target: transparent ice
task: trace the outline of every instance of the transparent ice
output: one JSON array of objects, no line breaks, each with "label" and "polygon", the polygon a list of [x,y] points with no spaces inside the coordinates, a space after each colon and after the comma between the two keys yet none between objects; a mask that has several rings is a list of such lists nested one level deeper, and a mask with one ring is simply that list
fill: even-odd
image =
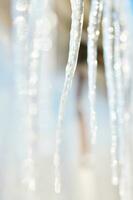
[{"label": "transparent ice", "polygon": [[83,20],[83,10],[84,12],[83,0],[71,0],[72,17],[72,21],[70,35],[69,54],[68,58],[68,62],[66,67],[65,80],[63,89],[60,101],[59,113],[58,117],[58,121],[56,133],[56,147],[54,159],[55,171],[55,191],[56,193],[60,193],[61,188],[60,165],[60,149],[61,135],[63,122],[65,109],[66,105],[66,101],[71,87],[74,75],[76,68],[78,56],[79,48],[81,39]]},{"label": "transparent ice", "polygon": [[88,89],[89,108],[89,129],[92,139],[91,138],[92,147],[96,142],[96,138],[97,130],[95,105],[96,101],[96,86],[97,68],[97,56],[98,40],[100,32],[100,25],[102,12],[103,2],[102,0],[93,0],[91,3],[91,7],[89,19],[88,34],[88,55],[87,59],[88,65],[88,85],[89,91]]}]

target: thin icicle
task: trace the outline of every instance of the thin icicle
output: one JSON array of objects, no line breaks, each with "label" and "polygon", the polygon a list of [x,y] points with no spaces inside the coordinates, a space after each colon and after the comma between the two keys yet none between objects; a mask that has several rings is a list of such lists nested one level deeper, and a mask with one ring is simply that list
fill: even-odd
[{"label": "thin icicle", "polygon": [[[121,157],[120,153],[122,150],[122,141],[124,130],[124,91],[123,77],[122,68],[121,45],[120,41],[121,33],[121,23],[120,25],[121,19],[119,7],[119,3],[121,2],[115,2],[114,0],[113,20],[114,30],[114,67],[113,65],[115,79],[116,91],[116,105],[117,121],[116,119],[117,125],[117,140],[116,149],[118,153],[118,157],[117,164],[119,176],[120,176],[120,167]],[[121,184],[120,183],[118,178],[117,184]]]},{"label": "thin icicle", "polygon": [[116,86],[116,101],[117,107],[116,105],[117,119],[117,125],[118,143],[118,154],[119,158],[118,159],[120,165],[120,156],[121,146],[121,142],[123,135],[123,128],[124,110],[124,87],[123,83],[122,66],[121,52],[120,45],[120,27],[119,16],[116,16],[115,20],[114,18],[114,70]]},{"label": "thin icicle", "polygon": [[96,97],[96,83],[97,65],[97,49],[98,41],[100,30],[100,26],[102,10],[102,0],[92,0],[91,8],[90,13],[89,23],[88,34],[88,59],[87,57],[88,63],[88,83],[89,89],[88,93],[89,103],[89,121],[90,131],[92,139],[91,142],[93,146],[96,142],[97,127],[96,122],[96,113],[95,109]]},{"label": "thin icicle", "polygon": [[70,36],[69,53],[68,62],[66,68],[66,72],[64,85],[61,97],[59,111],[57,128],[56,133],[56,146],[54,159],[55,173],[55,191],[56,193],[60,193],[61,187],[60,166],[60,151],[61,135],[63,122],[65,109],[67,97],[72,84],[72,82],[76,68],[78,56],[79,49],[81,38],[83,22],[83,18],[84,6],[83,0],[71,0],[72,16],[72,22]]},{"label": "thin icicle", "polygon": [[130,144],[129,146],[130,140],[129,142],[132,129],[131,126],[132,122],[131,117],[131,102],[133,101],[130,102],[132,82],[132,71],[131,73],[132,66],[131,68],[132,64],[130,62],[130,58],[129,56],[131,51],[130,44],[131,40],[130,39],[130,35],[128,31],[129,29],[128,25],[129,25],[128,19],[130,22],[129,17],[129,15],[127,18],[127,11],[129,11],[129,8],[127,8],[127,1],[123,0],[125,1],[120,2],[122,3],[122,11],[124,12],[121,12],[122,22],[122,30],[120,38],[121,45],[121,49],[122,55],[121,54],[122,60],[122,64],[123,74],[124,82],[123,80],[124,87],[123,87],[125,91],[124,95],[125,99],[124,104],[124,133],[122,139],[121,146],[122,144],[121,153],[121,164],[120,191],[120,196],[122,200],[132,199],[130,195],[131,195],[131,188],[132,188],[131,184],[132,180],[131,182],[132,177],[131,174],[132,168],[131,170],[130,149]]},{"label": "thin icicle", "polygon": [[119,181],[119,169],[120,153],[119,151],[121,147],[120,140],[122,136],[123,130],[123,119],[124,93],[122,81],[122,60],[121,56],[120,39],[120,16],[119,16],[117,11],[116,10],[116,5],[111,3],[111,1],[107,1],[105,0],[104,2],[103,23],[103,42],[104,56],[105,64],[106,80],[108,93],[109,107],[110,114],[111,134],[112,139],[111,150],[111,155],[112,177],[112,181],[113,185],[118,185]]},{"label": "thin icicle", "polygon": [[23,180],[24,183],[26,183],[29,190],[34,191],[36,190],[35,170],[35,161],[36,143],[38,135],[38,99],[39,77],[38,72],[39,74],[39,68],[40,48],[38,41],[40,38],[39,34],[38,33],[38,22],[39,24],[38,20],[35,24],[35,32],[33,36],[33,44],[32,50],[30,54],[30,60],[28,74],[28,94],[27,92],[28,103],[27,122],[28,122],[27,126],[28,144],[27,157],[25,161],[25,166],[26,174]]},{"label": "thin icicle", "polygon": [[112,182],[115,186],[116,185],[118,184],[118,156],[117,147],[118,139],[116,125],[117,114],[116,111],[116,96],[115,77],[113,68],[114,50],[113,46],[114,44],[114,29],[112,15],[112,6],[111,1],[106,0],[104,1],[103,18],[103,46],[104,52],[105,68],[106,80],[108,96],[109,106],[110,117],[111,133],[112,140],[111,149],[111,156],[112,176]]}]

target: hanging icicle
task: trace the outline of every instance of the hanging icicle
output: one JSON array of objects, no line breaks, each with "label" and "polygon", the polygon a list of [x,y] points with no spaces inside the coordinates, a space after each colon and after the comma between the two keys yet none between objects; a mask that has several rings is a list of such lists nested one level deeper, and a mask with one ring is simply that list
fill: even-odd
[{"label": "hanging icicle", "polygon": [[117,117],[116,108],[116,94],[115,81],[115,77],[113,68],[114,56],[114,47],[113,49],[114,43],[114,29],[112,15],[112,5],[111,1],[104,0],[103,17],[103,47],[104,51],[105,69],[106,81],[108,94],[109,108],[110,115],[111,135],[112,140],[111,149],[111,156],[112,176],[112,183],[115,185],[119,184],[118,183],[118,159],[117,144],[118,140],[117,135],[116,121]]},{"label": "hanging icicle", "polygon": [[[32,3],[30,17],[30,27],[32,31],[31,34],[30,52],[29,56],[28,75],[28,95],[27,93],[28,103],[27,122],[28,122],[27,126],[28,142],[27,159],[25,161],[26,165],[26,176],[24,180],[23,180],[27,185],[30,191],[35,192],[36,190],[36,172],[35,163],[37,148],[37,143],[39,132],[38,122],[39,122],[38,118],[39,114],[38,108],[39,98],[38,100],[39,92],[39,84],[40,78],[39,73],[40,69],[41,53],[43,42],[43,36],[42,27],[44,26],[43,9],[44,4],[41,0],[40,5],[37,10],[38,2],[33,0]],[[30,197],[33,198],[33,195]],[[34,197],[35,199],[35,195],[34,193]]]},{"label": "hanging icicle", "polygon": [[33,44],[32,50],[30,56],[30,60],[28,74],[28,94],[27,92],[28,103],[27,122],[28,122],[27,126],[28,142],[27,158],[25,161],[25,166],[26,174],[27,174],[23,181],[26,183],[27,183],[29,190],[35,191],[36,187],[35,174],[35,162],[36,142],[39,133],[38,132],[38,91],[39,77],[38,72],[39,74],[39,68],[40,48],[39,42],[40,36],[38,32],[39,30],[38,21],[36,21],[35,26],[35,30],[33,38]]},{"label": "hanging icicle", "polygon": [[116,90],[116,103],[117,121],[117,125],[118,143],[118,158],[119,164],[117,161],[118,167],[119,167],[120,163],[120,156],[121,144],[121,140],[123,136],[123,118],[124,114],[123,110],[124,102],[124,93],[123,95],[124,89],[123,81],[122,68],[121,50],[120,47],[120,36],[121,32],[120,27],[120,22],[119,15],[116,14],[114,18],[114,72],[115,76]]},{"label": "hanging icicle", "polygon": [[89,89],[88,93],[89,103],[89,125],[90,129],[89,130],[92,138],[91,141],[92,147],[96,142],[97,127],[96,122],[96,113],[95,109],[96,97],[96,83],[97,65],[97,50],[98,40],[100,32],[100,26],[103,3],[102,0],[92,0],[90,14],[89,20],[88,35],[88,55],[87,59],[88,65],[88,85]]},{"label": "hanging icicle", "polygon": [[123,84],[122,63],[121,53],[120,40],[121,31],[120,22],[120,14],[117,10],[116,3],[112,1],[108,1],[104,0],[103,23],[103,45],[104,53],[105,67],[106,79],[108,95],[109,107],[110,114],[111,136],[112,140],[111,149],[111,157],[112,177],[112,181],[113,185],[118,185],[119,181],[119,174],[120,154],[119,149],[120,151],[121,145],[120,138],[123,137],[123,116],[124,96],[124,92],[122,82]]},{"label": "hanging icicle", "polygon": [[65,109],[67,97],[72,84],[72,82],[76,68],[78,56],[79,48],[81,39],[83,20],[83,13],[84,11],[83,0],[71,0],[72,18],[71,30],[70,35],[69,53],[68,62],[66,68],[66,72],[64,85],[61,97],[60,104],[58,119],[58,121],[56,133],[56,147],[54,159],[55,171],[55,191],[56,193],[60,193],[61,187],[60,166],[60,151],[61,135],[63,122]]},{"label": "hanging icicle", "polygon": [[132,119],[132,107],[133,109],[131,97],[133,83],[132,74],[132,61],[131,57],[132,57],[131,49],[132,45],[131,41],[132,35],[130,27],[131,27],[130,17],[130,6],[126,0],[123,0],[122,3],[123,12],[121,13],[122,15],[122,31],[120,39],[121,43],[121,47],[123,64],[122,69],[123,69],[124,83],[125,96],[124,109],[124,136],[122,142],[123,151],[121,153],[121,169],[120,190],[120,195],[122,200],[124,200],[128,199],[128,200],[132,199],[132,174],[131,176],[132,170],[132,158],[131,160],[132,155],[131,150],[131,146],[132,144],[130,143],[132,135]]},{"label": "hanging icicle", "polygon": [[30,53],[30,43],[32,40],[32,38],[29,42],[30,27],[31,28],[29,20],[30,17],[29,12],[30,7],[32,3],[32,1],[26,0],[17,0],[15,4],[15,8],[17,16],[16,17],[14,21],[15,27],[14,27],[16,31],[15,38],[17,47],[16,49],[15,56],[19,55],[17,59],[17,66],[20,70],[18,74],[19,75],[17,78],[18,94],[20,95],[20,99],[24,99],[25,103],[27,102],[28,103],[27,108],[28,109],[25,114],[24,118],[23,123],[23,127],[25,127],[25,123],[26,119],[27,121],[26,129],[23,130],[25,134],[25,135],[28,139],[28,145],[26,158],[23,162],[23,166],[22,166],[24,173],[23,171],[22,178],[22,183],[26,186],[26,190],[28,191],[25,198],[32,199],[33,199],[33,191],[34,193],[36,187],[35,180],[34,164],[33,145],[34,132],[33,127],[33,123],[35,127],[36,125],[36,118],[34,121],[33,118],[37,116],[36,115],[37,111],[36,104],[33,99],[36,95],[33,96],[33,89],[35,94],[37,79],[35,72],[34,74],[33,72],[33,68],[29,61]]},{"label": "hanging icicle", "polygon": [[[113,14],[112,12],[113,17],[114,35],[114,57],[113,55],[114,59],[113,67],[115,80],[114,79],[115,84],[116,96],[115,95],[116,113],[116,130],[117,134],[116,139],[117,140],[115,146],[116,144],[116,151],[118,159],[117,159],[113,161],[112,159],[112,167],[116,168],[116,170],[118,170],[117,176],[118,176],[116,180],[114,176],[114,180],[113,184],[116,185],[120,184],[119,180],[120,174],[121,157],[120,153],[122,149],[122,142],[124,130],[124,91],[123,77],[122,68],[122,61],[121,42],[120,40],[121,36],[121,19],[119,7],[117,2],[114,1],[113,10]],[[112,141],[113,143],[113,140]]]},{"label": "hanging icicle", "polygon": [[[37,141],[38,136],[39,132],[38,121],[38,104],[39,82],[39,70],[41,54],[43,35],[42,28],[44,19],[42,9],[43,11],[44,2],[40,0],[40,4],[38,8],[37,1],[31,0],[17,0],[15,9],[20,13],[15,20],[15,24],[17,24],[16,33],[18,37],[19,43],[19,48],[21,51],[21,58],[19,62],[23,71],[24,75],[24,80],[22,79],[18,82],[25,82],[25,87],[20,89],[19,94],[25,95],[25,100],[27,104],[27,110],[24,117],[26,122],[25,136],[27,140],[27,151],[26,158],[23,162],[23,168],[22,183],[24,184],[27,191],[26,198],[31,199],[35,198],[36,185],[35,164]],[[24,62],[25,58],[27,60]],[[22,83],[19,84],[23,85]]]}]

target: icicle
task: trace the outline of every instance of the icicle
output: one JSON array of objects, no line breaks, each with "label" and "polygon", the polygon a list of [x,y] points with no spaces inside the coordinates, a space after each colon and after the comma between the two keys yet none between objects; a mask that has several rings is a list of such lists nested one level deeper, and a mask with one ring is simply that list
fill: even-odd
[{"label": "icicle", "polygon": [[105,69],[106,79],[108,95],[109,107],[110,116],[111,134],[112,139],[111,150],[111,156],[112,176],[112,183],[115,185],[119,184],[118,183],[118,168],[117,141],[118,143],[116,124],[117,115],[116,110],[116,96],[115,81],[115,77],[113,69],[113,58],[114,60],[113,54],[114,48],[113,50],[114,40],[114,31],[112,15],[112,6],[111,1],[106,0],[104,1],[103,18],[103,47],[104,51]]},{"label": "icicle", "polygon": [[26,175],[23,181],[24,182],[27,184],[29,190],[31,191],[35,191],[36,189],[35,170],[35,158],[36,146],[37,138],[39,133],[38,132],[38,98],[39,78],[39,71],[40,51],[40,46],[39,42],[40,36],[39,31],[40,33],[39,26],[39,21],[37,20],[35,24],[35,31],[33,36],[33,40],[32,49],[30,55],[28,75],[28,94],[27,92],[28,103],[27,122],[28,122],[27,127],[28,140],[28,144],[27,157],[25,161],[25,165]]},{"label": "icicle", "polygon": [[89,21],[88,36],[88,59],[87,57],[88,65],[88,85],[89,89],[88,93],[89,103],[89,124],[90,128],[89,130],[91,134],[92,140],[91,138],[92,147],[96,142],[96,135],[97,131],[96,118],[95,106],[96,96],[96,82],[97,64],[97,49],[98,41],[100,30],[100,26],[102,10],[102,0],[92,0],[91,8],[90,13]]},{"label": "icicle", "polygon": [[[124,88],[123,79],[122,68],[121,45],[120,41],[121,33],[121,19],[119,7],[119,3],[114,1],[113,19],[114,31],[114,67],[113,65],[115,79],[116,95],[116,107],[117,121],[116,119],[117,125],[117,138],[116,149],[118,152],[118,156],[117,165],[119,172],[118,170],[118,175],[120,175],[121,156],[120,153],[122,150],[122,141],[124,130],[124,92],[125,92]],[[118,184],[119,182],[119,178],[118,181],[115,183]]]},{"label": "icicle", "polygon": [[[22,68],[24,75],[23,73],[24,79],[19,80],[21,81],[20,85],[22,85],[22,87],[19,88],[19,94],[21,95],[25,95],[27,96],[28,104],[28,112],[26,117],[25,115],[25,119],[27,118],[28,123],[28,127],[26,135],[30,136],[28,138],[30,144],[28,144],[27,157],[23,164],[24,172],[22,179],[22,184],[23,182],[26,186],[26,189],[33,192],[34,190],[35,192],[35,184],[34,169],[33,150],[31,140],[33,140],[33,133],[30,126],[32,126],[33,120],[33,115],[35,115],[36,106],[33,103],[30,97],[32,96],[31,91],[30,93],[29,86],[30,88],[31,84],[34,84],[33,81],[35,82],[31,76],[29,79],[30,80],[27,80],[29,72],[28,68],[29,64],[28,65],[29,57],[29,44],[28,40],[29,34],[29,9],[30,5],[31,5],[29,0],[18,0],[16,3],[16,9],[18,13],[20,13],[17,17],[15,21],[15,24],[17,24],[17,32],[18,40],[20,41],[19,44],[21,51],[21,58],[19,62],[23,69]],[[23,83],[21,82],[25,81],[25,87],[23,87]],[[29,197],[29,193],[28,192],[28,196],[30,199],[31,193]],[[24,61],[23,59],[25,59],[25,63]]]},{"label": "icicle", "polygon": [[76,67],[79,49],[81,39],[83,20],[83,0],[71,0],[72,16],[72,23],[71,27],[70,38],[69,53],[68,62],[66,68],[66,72],[64,85],[61,97],[60,104],[58,119],[58,121],[56,133],[56,146],[54,159],[55,171],[55,191],[56,193],[60,193],[61,187],[60,167],[60,151],[61,135],[65,109],[67,97],[72,84],[72,82]]},{"label": "icicle", "polygon": [[119,181],[119,170],[120,154],[119,149],[120,151],[121,145],[120,138],[124,136],[122,136],[123,130],[123,123],[124,93],[123,87],[122,66],[121,50],[120,41],[120,37],[121,33],[120,26],[120,17],[117,11],[116,10],[116,6],[115,4],[111,4],[111,1],[105,1],[107,0],[104,1],[103,22],[103,44],[104,54],[105,66],[106,78],[108,94],[109,105],[111,130],[112,143],[111,148],[111,155],[112,177],[112,181],[113,185],[118,185]]},{"label": "icicle", "polygon": [[[30,3],[30,7],[31,9],[28,16],[29,20],[28,29],[29,38],[28,49],[28,61],[25,67],[27,68],[26,74],[27,80],[26,101],[27,99],[27,112],[25,117],[27,120],[26,132],[26,136],[28,140],[27,149],[27,153],[26,158],[24,161],[23,167],[24,173],[22,180],[22,181],[26,187],[27,191],[27,195],[28,199],[32,199],[36,198],[35,195],[36,189],[36,185],[35,164],[36,152],[38,133],[39,135],[38,118],[38,106],[39,84],[39,70],[41,53],[42,43],[42,28],[43,22],[41,9],[44,7],[40,5],[42,5],[40,1],[40,4],[38,8],[36,4],[37,2],[33,0],[31,0]],[[27,1],[23,1],[24,4],[20,6],[20,2],[15,6],[20,10],[24,11],[24,8],[27,9],[26,2]]]},{"label": "icicle", "polygon": [[116,105],[117,119],[117,127],[118,141],[119,139],[118,144],[119,145],[118,148],[119,160],[118,160],[120,163],[120,156],[121,144],[121,140],[123,136],[123,120],[124,114],[123,110],[124,102],[124,96],[123,92],[124,92],[122,72],[122,67],[121,63],[122,61],[120,56],[121,52],[120,45],[120,31],[119,16],[115,15],[117,16],[114,19],[114,70],[116,86],[116,99],[117,107]]},{"label": "icicle", "polygon": [[27,98],[28,102],[27,117],[27,132],[29,141],[28,142],[28,148],[27,157],[25,161],[26,165],[25,166],[26,175],[23,181],[24,182],[26,183],[30,193],[29,194],[31,199],[35,198],[36,186],[36,172],[35,163],[38,137],[39,133],[39,128],[38,121],[39,123],[38,117],[39,113],[38,109],[39,98],[38,100],[39,92],[39,82],[40,78],[39,73],[40,67],[41,53],[43,42],[44,37],[43,33],[42,28],[44,25],[44,21],[42,12],[43,6],[40,1],[40,5],[38,9],[36,9],[36,1],[34,2],[33,0],[32,5],[32,10],[30,17],[30,21],[31,25],[30,27],[32,31],[31,34],[30,52],[29,56],[28,75],[28,89]]},{"label": "icicle", "polygon": [[[119,42],[120,44],[119,46],[121,55],[120,56],[121,60],[121,64],[123,79],[122,83],[123,103],[124,104],[123,109],[123,113],[121,114],[122,122],[121,126],[122,126],[123,131],[120,137],[120,146],[119,150],[120,158],[120,171],[119,190],[120,198],[124,200],[127,199],[131,199],[129,198],[130,194],[130,187],[131,189],[130,180],[130,173],[131,169],[130,162],[129,154],[130,156],[129,147],[131,145],[126,145],[130,143],[127,138],[129,137],[128,134],[130,135],[130,118],[131,118],[130,114],[131,109],[130,108],[130,88],[132,84],[131,82],[131,78],[130,74],[132,74],[130,71],[129,50],[129,46],[128,42],[129,36],[127,25],[128,24],[127,19],[127,15],[126,11],[128,10],[126,7],[126,1],[124,0],[125,1],[121,1],[121,8],[119,5],[119,15],[120,25],[121,30],[118,29],[117,34],[118,35],[119,33],[119,40],[117,43]],[[117,39],[118,41],[118,36]]]},{"label": "icicle", "polygon": [[[22,182],[26,187],[26,189],[28,193],[26,193],[26,198],[31,199],[29,198],[33,199],[33,192],[35,191],[36,187],[35,179],[34,158],[33,159],[35,150],[34,152],[33,144],[35,140],[35,131],[33,127],[33,123],[35,128],[36,124],[36,119],[37,109],[35,100],[32,99],[36,97],[35,90],[37,90],[37,84],[38,78],[36,73],[34,73],[33,66],[33,64],[30,64],[29,65],[30,47],[29,45],[32,40],[29,43],[29,38],[30,26],[29,19],[30,15],[29,14],[29,10],[31,5],[31,1],[29,0],[17,0],[15,4],[15,10],[17,14],[16,18],[15,18],[14,22],[16,33],[16,49],[15,56],[17,59],[17,64],[20,69],[17,79],[18,93],[18,94],[22,96],[19,98],[23,99],[24,98],[25,103],[29,102],[27,106],[28,110],[25,117],[24,115],[25,120],[22,120],[24,124],[23,123],[23,127],[27,118],[27,124],[26,130],[22,130],[26,133],[25,136],[28,136],[28,146],[26,158],[23,162],[23,166],[22,167],[24,171],[22,175]],[[35,62],[34,65],[34,69],[36,65],[36,63]],[[33,63],[33,58],[31,62],[32,63]],[[33,95],[33,91],[34,89],[34,93]]]},{"label": "icicle", "polygon": [[125,93],[123,80],[122,65],[122,59],[121,42],[121,23],[120,14],[117,10],[117,12],[114,18],[114,37],[115,35],[114,42],[114,66],[116,87],[117,101],[117,109],[118,127],[118,133],[119,137],[122,137],[123,127],[123,119],[124,111],[123,113],[124,103],[124,91]]},{"label": "icicle", "polygon": [[123,32],[121,38],[123,55],[122,56],[124,60],[123,68],[124,74],[125,95],[125,112],[124,116],[125,122],[125,127],[124,131],[125,131],[123,144],[124,146],[123,160],[122,165],[121,182],[121,186],[120,190],[121,194],[121,199],[124,200],[131,200],[132,198],[132,154],[131,150],[132,140],[132,136],[133,124],[132,126],[133,118],[133,101],[132,97],[133,93],[133,78],[132,73],[133,75],[132,60],[132,33],[131,18],[130,14],[131,10],[130,11],[131,6],[129,2],[125,0],[123,0],[123,10],[122,14],[123,20]]}]

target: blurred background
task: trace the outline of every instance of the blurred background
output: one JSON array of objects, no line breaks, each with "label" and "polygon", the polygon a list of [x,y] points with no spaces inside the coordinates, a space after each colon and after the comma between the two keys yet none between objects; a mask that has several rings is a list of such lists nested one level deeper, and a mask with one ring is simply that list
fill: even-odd
[{"label": "blurred background", "polygon": [[[110,152],[110,146],[111,140],[107,99],[104,72],[103,52],[101,43],[101,35],[98,44],[98,65],[97,88],[97,98],[96,105],[98,128],[97,144],[95,148],[95,162],[92,162],[91,154],[90,139],[88,123],[88,100],[87,67],[87,28],[90,5],[89,1],[85,0],[85,12],[82,38],[78,60],[78,64],[71,91],[68,100],[63,129],[61,149],[61,164],[62,186],[61,196],[56,195],[54,191],[54,175],[53,156],[55,148],[55,133],[57,122],[60,97],[65,76],[65,67],[67,62],[70,32],[71,15],[70,2],[67,0],[59,0],[55,2],[49,1],[49,7],[46,11],[44,16],[47,21],[46,26],[41,28],[49,30],[49,34],[50,44],[46,40],[47,50],[43,50],[43,57],[40,63],[39,75],[40,79],[39,86],[39,100],[38,102],[39,108],[37,142],[36,171],[37,188],[35,196],[39,200],[44,199],[53,200],[57,199],[66,200],[89,200],[118,200],[119,196],[117,187],[112,186],[111,181]],[[20,180],[23,173],[22,165],[26,155],[27,141],[25,120],[26,116],[26,96],[19,97],[16,76],[19,77],[24,73],[22,67],[18,67],[14,61],[14,53],[17,54],[15,43],[13,18],[16,14],[13,7],[16,1],[6,0],[0,0],[0,122],[0,200],[13,200],[30,199],[25,195],[25,191]]]}]

